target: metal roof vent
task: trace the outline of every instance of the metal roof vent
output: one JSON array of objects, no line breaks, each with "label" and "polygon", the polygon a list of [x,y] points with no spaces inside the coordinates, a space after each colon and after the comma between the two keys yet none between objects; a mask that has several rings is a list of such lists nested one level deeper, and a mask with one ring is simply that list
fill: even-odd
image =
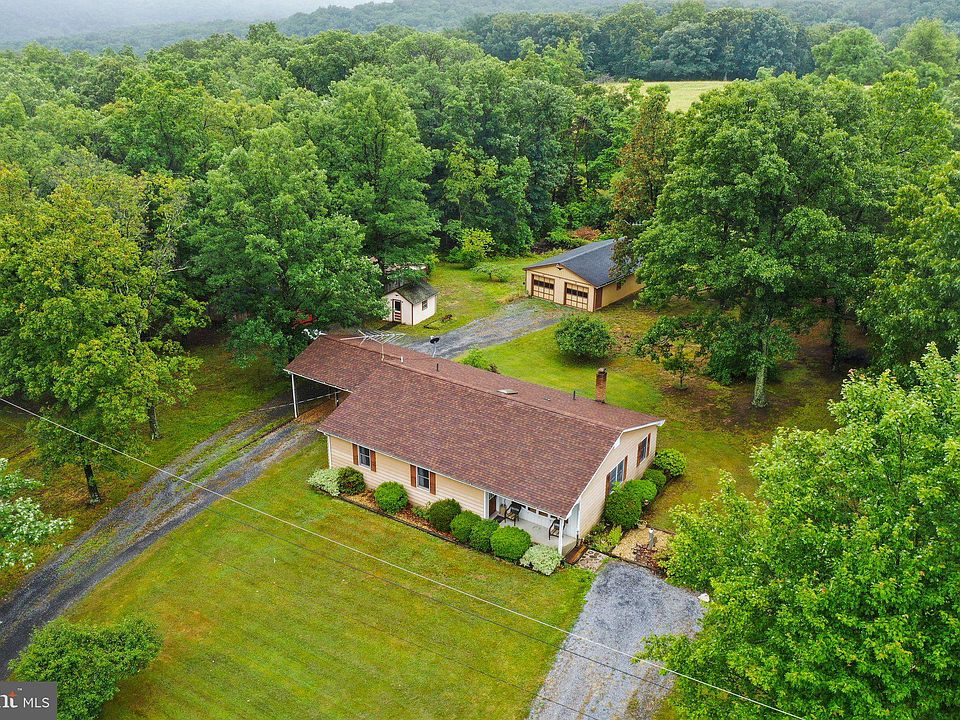
[{"label": "metal roof vent", "polygon": [[514,395],[518,393],[516,390],[507,388],[508,389],[501,389],[497,391],[500,393],[506,395]]}]

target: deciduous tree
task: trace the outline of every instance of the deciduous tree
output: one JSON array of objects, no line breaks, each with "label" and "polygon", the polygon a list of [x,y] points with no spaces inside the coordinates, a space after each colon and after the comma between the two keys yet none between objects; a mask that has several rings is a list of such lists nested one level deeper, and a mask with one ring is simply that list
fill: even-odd
[{"label": "deciduous tree", "polygon": [[[716,499],[675,512],[677,531],[666,567],[673,581],[710,591],[711,599],[698,636],[654,638],[644,653],[676,670],[812,720],[840,717],[885,720],[933,720],[951,715],[960,701],[960,665],[953,661],[960,649],[960,544],[960,464],[956,463],[960,428],[960,356],[947,360],[933,348],[913,369],[916,385],[904,388],[889,371],[877,377],[858,376],[845,383],[841,400],[830,408],[838,429],[816,432],[780,429],[770,445],[758,449],[752,473],[760,483],[757,502],[748,501],[727,485]],[[769,711],[680,678],[672,701],[687,718],[769,718]]]}]

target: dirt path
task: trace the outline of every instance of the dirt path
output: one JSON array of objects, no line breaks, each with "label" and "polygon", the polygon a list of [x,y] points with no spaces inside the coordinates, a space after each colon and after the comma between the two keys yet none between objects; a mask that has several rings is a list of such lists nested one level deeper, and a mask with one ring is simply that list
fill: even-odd
[{"label": "dirt path", "polygon": [[[696,595],[667,583],[646,569],[618,561],[610,561],[601,569],[588,594],[584,608],[572,632],[593,641],[632,653],[639,651],[648,636],[666,634],[693,634],[704,612]],[[627,657],[606,651],[588,642],[567,637],[564,647],[642,678],[634,677],[569,653],[559,652],[555,662],[543,685],[542,694],[575,709],[579,713],[620,720],[650,720],[673,682],[650,665],[631,663]],[[528,720],[569,720],[571,712],[556,704],[537,699]]]},{"label": "dirt path", "polygon": [[[440,334],[440,340],[436,348],[436,356],[452,359],[458,357],[472,348],[482,348],[503,343],[555,324],[570,312],[570,308],[532,300],[519,300],[505,305],[492,315],[480,318],[454,330]],[[412,339],[406,342],[402,339],[397,342],[418,351],[433,354],[434,347],[425,339]]]},{"label": "dirt path", "polygon": [[[7,665],[26,646],[32,629],[57,617],[116,569],[141,553],[158,539],[196,515],[218,498],[159,471],[138,491],[127,498],[95,525],[39,568],[0,603],[0,667],[5,677]],[[254,480],[276,459],[316,439],[313,425],[289,422],[290,409],[284,407],[248,414],[178,458],[164,469],[220,492],[230,492]]]}]

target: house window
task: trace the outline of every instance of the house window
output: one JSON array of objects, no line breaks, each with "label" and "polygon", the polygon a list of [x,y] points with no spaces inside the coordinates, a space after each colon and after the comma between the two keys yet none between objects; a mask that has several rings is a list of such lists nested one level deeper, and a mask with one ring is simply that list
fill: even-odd
[{"label": "house window", "polygon": [[640,442],[638,450],[638,465],[642,462],[647,458],[649,454],[651,435],[647,433],[647,436]]},{"label": "house window", "polygon": [[624,282],[625,281],[621,280],[616,282],[616,288],[618,291],[621,290],[624,284]]},{"label": "house window", "polygon": [[626,458],[624,458],[615,468],[609,472],[607,477],[608,483],[608,487],[612,490],[617,485],[623,482],[625,477],[626,463]]},{"label": "house window", "polygon": [[532,284],[532,292],[533,296],[538,297],[552,301],[554,300],[554,281],[550,278],[538,275],[533,275]]},{"label": "house window", "polygon": [[587,286],[568,283],[565,288],[565,304],[572,307],[586,310],[588,307],[588,302],[589,294]]},{"label": "house window", "polygon": [[362,446],[357,446],[357,464],[363,467],[371,468],[371,453],[370,449]]},{"label": "house window", "polygon": [[416,487],[423,489],[430,490],[430,471],[421,467],[416,467]]},{"label": "house window", "polygon": [[422,301],[421,305],[421,309],[425,312],[428,308],[429,304],[429,299],[427,300]]}]

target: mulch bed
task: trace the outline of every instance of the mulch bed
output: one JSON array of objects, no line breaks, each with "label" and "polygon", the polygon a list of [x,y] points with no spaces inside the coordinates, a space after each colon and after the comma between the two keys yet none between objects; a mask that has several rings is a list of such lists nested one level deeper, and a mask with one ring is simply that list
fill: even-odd
[{"label": "mulch bed", "polygon": [[344,500],[362,506],[377,513],[394,519],[427,532],[435,536],[453,543],[459,544],[452,534],[439,532],[425,519],[415,514],[410,506],[393,515],[383,512],[376,502],[373,491],[368,489],[359,494],[340,497]]}]

